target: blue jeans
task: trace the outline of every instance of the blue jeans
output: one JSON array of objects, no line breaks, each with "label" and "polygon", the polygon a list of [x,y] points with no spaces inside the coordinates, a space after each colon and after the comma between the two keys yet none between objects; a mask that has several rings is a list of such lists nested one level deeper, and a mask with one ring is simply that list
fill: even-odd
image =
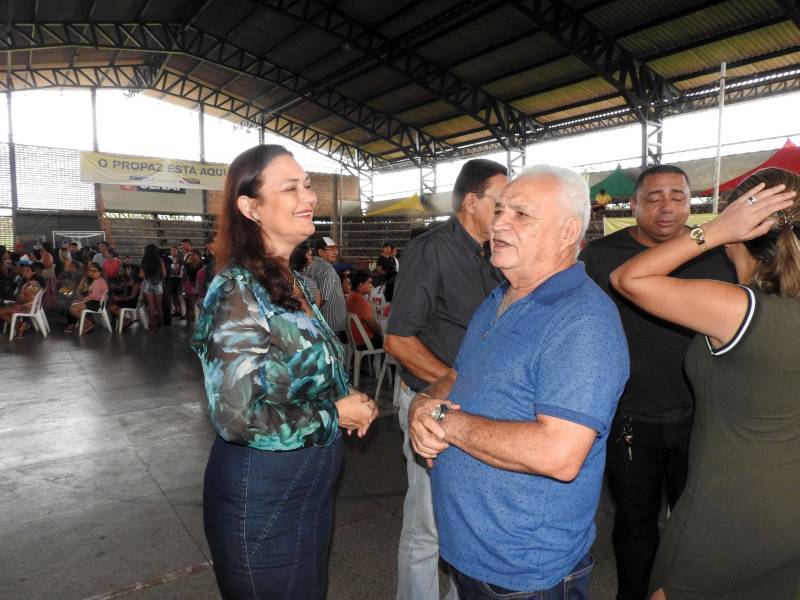
[{"label": "blue jeans", "polygon": [[588,600],[590,576],[594,563],[591,554],[587,554],[576,566],[571,573],[555,586],[547,590],[531,591],[515,591],[474,579],[460,572],[451,566],[457,583],[461,600]]},{"label": "blue jeans", "polygon": [[333,513],[333,488],[340,470],[342,455],[342,440],[340,434],[330,447],[313,447],[287,452],[263,451],[229,443],[217,437],[212,447],[205,475],[203,510],[205,529],[221,594],[225,600],[309,599],[325,599],[327,580],[327,563]]}]

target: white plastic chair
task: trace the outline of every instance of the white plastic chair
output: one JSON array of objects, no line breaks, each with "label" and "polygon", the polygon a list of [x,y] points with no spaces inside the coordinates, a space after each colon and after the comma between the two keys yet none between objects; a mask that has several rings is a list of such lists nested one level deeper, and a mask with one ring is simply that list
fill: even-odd
[{"label": "white plastic chair", "polygon": [[[385,354],[384,349],[375,349],[358,316],[353,313],[348,313],[348,325],[346,329],[346,334],[353,358],[353,386],[358,388],[360,376],[360,371],[361,361],[364,356],[373,356],[374,366],[374,373],[378,373],[381,365],[380,360],[381,355]],[[358,350],[357,346],[353,337],[352,332],[351,323],[354,324],[361,337],[366,348],[365,350]],[[349,366],[349,358],[347,363]]]},{"label": "white plastic chair", "polygon": [[398,373],[399,364],[395,358],[390,354],[386,353],[377,383],[375,397],[376,403],[380,396],[380,392],[384,376],[387,375],[391,384],[392,376],[389,366],[395,366],[393,393],[392,402],[394,406],[398,406],[399,402],[400,382],[401,380]]},{"label": "white plastic chair", "polygon": [[108,331],[113,332],[113,329],[111,325],[109,316],[106,309],[106,305],[108,296],[107,290],[103,295],[100,301],[98,310],[91,310],[87,308],[83,309],[80,316],[79,330],[79,335],[82,335],[85,321],[87,313],[95,314],[99,315],[103,325]]},{"label": "white plastic chair", "polygon": [[137,304],[135,308],[126,307],[120,309],[117,326],[118,333],[122,333],[125,319],[126,317],[130,318],[132,322],[139,321],[144,328],[146,329],[148,325],[147,310],[146,310],[144,293],[140,293],[137,300]]},{"label": "white plastic chair", "polygon": [[45,290],[41,289],[35,296],[32,302],[30,312],[26,313],[14,313],[10,322],[10,327],[9,340],[13,340],[15,332],[17,319],[22,318],[30,318],[33,324],[34,328],[41,332],[44,337],[48,336],[50,330],[46,315],[42,307],[42,303]]}]

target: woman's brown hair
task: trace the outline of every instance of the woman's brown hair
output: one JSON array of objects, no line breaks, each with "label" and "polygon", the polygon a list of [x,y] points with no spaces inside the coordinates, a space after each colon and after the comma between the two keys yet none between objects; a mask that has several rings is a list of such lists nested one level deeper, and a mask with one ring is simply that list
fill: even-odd
[{"label": "woman's brown hair", "polygon": [[[800,195],[798,195],[789,209],[777,213],[778,221],[767,233],[755,239],[744,242],[749,252],[758,262],[750,284],[761,291],[785,297],[800,298],[800,224]],[[782,184],[786,186],[786,191],[796,191],[800,194],[800,175],[780,168],[765,168],[756,172],[739,184],[730,197],[734,199],[744,194],[757,185],[763,183],[769,188]]]},{"label": "woman's brown hair", "polygon": [[238,207],[237,198],[243,195],[263,201],[258,195],[263,182],[261,176],[264,169],[276,158],[283,155],[294,156],[282,146],[262,144],[246,150],[236,157],[227,170],[219,220],[219,227],[215,242],[215,260],[218,272],[230,265],[237,264],[247,269],[266,290],[275,304],[290,310],[300,310],[301,306],[298,300],[292,296],[291,274],[284,258],[269,255],[260,226],[243,215]]}]

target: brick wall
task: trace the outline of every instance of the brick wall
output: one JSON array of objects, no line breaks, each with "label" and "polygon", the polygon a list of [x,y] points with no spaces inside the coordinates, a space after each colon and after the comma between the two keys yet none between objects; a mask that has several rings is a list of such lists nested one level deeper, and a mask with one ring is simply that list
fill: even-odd
[{"label": "brick wall", "polygon": [[223,191],[211,190],[207,190],[207,210],[208,214],[218,215],[223,195]]},{"label": "brick wall", "polygon": [[[315,173],[310,173],[312,189],[316,192],[318,200],[315,216],[322,217],[330,217],[332,212],[332,205],[334,189],[334,181],[336,177],[341,177],[339,193],[342,202],[359,202],[359,187],[358,178],[354,176],[323,173]],[[218,214],[223,191],[215,191],[209,190],[207,198],[208,210],[209,214]]]},{"label": "brick wall", "polygon": [[358,178],[353,176],[319,173],[310,173],[312,187],[317,194],[318,202],[315,212],[315,216],[324,217],[330,217],[332,214],[332,206],[334,190],[334,183],[336,178],[340,178],[339,189],[339,195],[342,202],[355,201],[359,201],[359,189]]}]

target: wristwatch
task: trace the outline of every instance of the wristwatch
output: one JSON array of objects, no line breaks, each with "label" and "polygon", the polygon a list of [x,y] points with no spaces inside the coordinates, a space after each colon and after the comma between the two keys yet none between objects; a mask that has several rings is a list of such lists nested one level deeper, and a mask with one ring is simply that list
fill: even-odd
[{"label": "wristwatch", "polygon": [[441,403],[432,411],[431,415],[436,423],[440,423],[445,417],[449,410],[449,405],[445,404],[446,403]]},{"label": "wristwatch", "polygon": [[695,241],[698,246],[702,251],[706,251],[708,248],[705,238],[705,231],[701,226],[697,226],[690,230],[690,238]]}]

